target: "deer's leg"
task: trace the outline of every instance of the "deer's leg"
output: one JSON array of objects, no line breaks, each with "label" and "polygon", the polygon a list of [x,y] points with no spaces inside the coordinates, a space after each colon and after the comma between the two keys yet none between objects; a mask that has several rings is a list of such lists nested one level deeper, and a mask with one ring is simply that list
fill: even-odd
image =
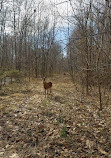
[{"label": "deer's leg", "polygon": [[50,95],[51,93],[51,87],[50,89]]},{"label": "deer's leg", "polygon": [[45,99],[46,97],[46,88],[45,90]]}]

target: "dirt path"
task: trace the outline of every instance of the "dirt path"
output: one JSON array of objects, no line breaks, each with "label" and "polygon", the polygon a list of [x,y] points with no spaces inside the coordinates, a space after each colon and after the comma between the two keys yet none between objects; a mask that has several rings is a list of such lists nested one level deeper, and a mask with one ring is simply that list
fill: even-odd
[{"label": "dirt path", "polygon": [[44,157],[51,158],[58,157],[62,158],[66,157],[67,158],[90,158],[100,158],[111,157],[111,125],[110,121],[111,117],[111,107],[104,109],[103,112],[98,112],[98,103],[96,97],[89,96],[85,96],[81,103],[81,93],[78,91],[76,89],[68,77],[63,77],[57,76],[51,79],[53,83],[53,90],[52,95],[45,98],[41,80],[31,82],[28,86],[23,85],[18,88],[17,85],[12,85],[15,87],[9,87],[8,91],[13,89],[15,92],[10,94],[6,96],[0,97],[0,106],[1,110],[0,125],[0,134],[1,132],[0,141],[0,158],[46,158]]}]

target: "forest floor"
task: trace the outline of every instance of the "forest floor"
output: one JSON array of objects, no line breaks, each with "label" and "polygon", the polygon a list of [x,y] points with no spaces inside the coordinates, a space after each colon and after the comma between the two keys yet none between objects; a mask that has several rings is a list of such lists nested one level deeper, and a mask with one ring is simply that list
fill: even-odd
[{"label": "forest floor", "polygon": [[87,96],[86,95],[82,96],[81,94],[81,90],[79,87],[75,87],[68,75],[65,76],[55,76],[49,79],[53,83],[52,94],[45,98],[44,93],[43,84],[41,79],[34,80],[30,82],[19,83],[15,83],[7,85],[3,87],[2,91],[4,91],[0,97],[0,158],[64,158],[111,158],[111,98],[104,94],[103,106],[103,110],[99,112],[99,103],[98,94],[96,90],[91,94]]}]

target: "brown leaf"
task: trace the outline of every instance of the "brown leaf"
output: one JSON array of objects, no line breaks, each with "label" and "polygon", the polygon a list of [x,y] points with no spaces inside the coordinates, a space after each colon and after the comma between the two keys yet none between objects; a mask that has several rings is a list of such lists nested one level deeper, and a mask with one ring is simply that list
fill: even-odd
[{"label": "brown leaf", "polygon": [[109,154],[105,151],[99,146],[98,147],[99,152],[105,155],[107,155]]}]

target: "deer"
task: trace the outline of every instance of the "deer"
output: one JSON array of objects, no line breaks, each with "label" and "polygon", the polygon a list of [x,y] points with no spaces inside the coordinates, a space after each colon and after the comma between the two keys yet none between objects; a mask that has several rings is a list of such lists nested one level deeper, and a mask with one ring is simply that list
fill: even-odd
[{"label": "deer", "polygon": [[45,98],[46,96],[46,92],[48,96],[48,90],[50,90],[50,94],[51,94],[52,82],[47,82],[45,81],[46,77],[43,77],[43,84],[45,91]]}]

